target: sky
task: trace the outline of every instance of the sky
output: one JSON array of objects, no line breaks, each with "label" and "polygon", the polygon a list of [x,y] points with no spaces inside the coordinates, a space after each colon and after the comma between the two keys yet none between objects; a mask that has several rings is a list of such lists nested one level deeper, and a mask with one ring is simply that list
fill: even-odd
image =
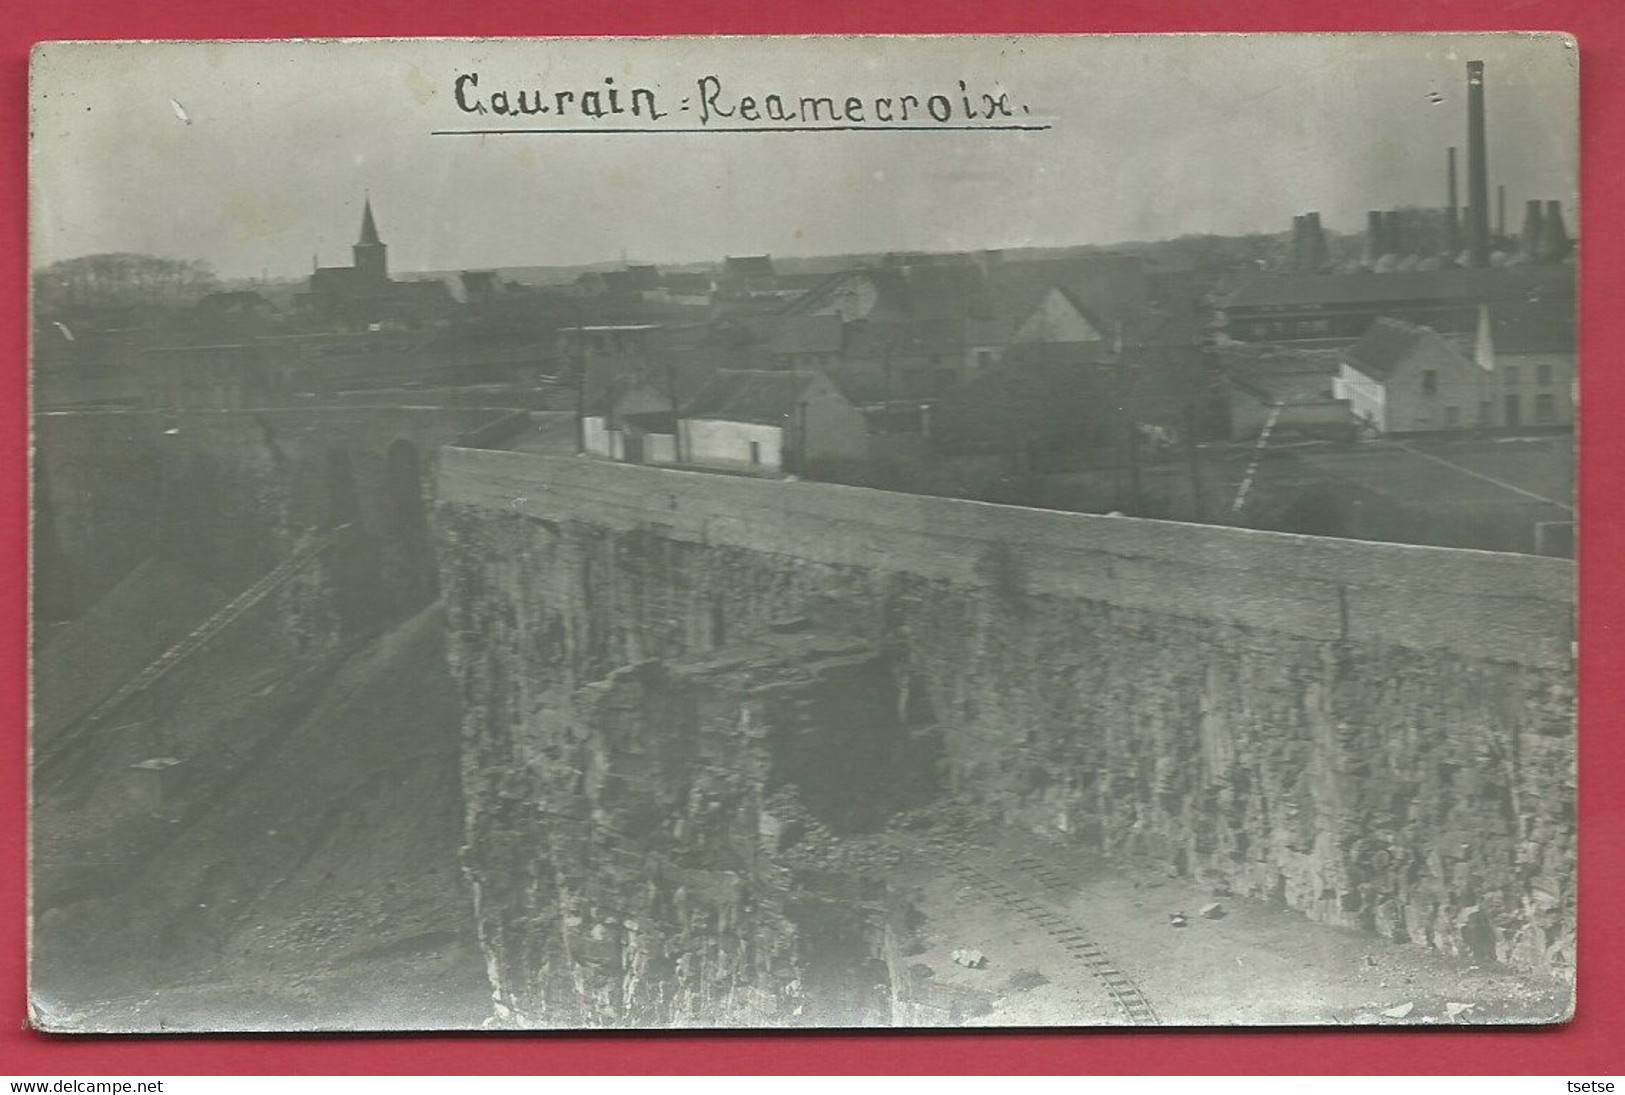
[{"label": "sky", "polygon": [[[35,266],[88,253],[131,251],[207,261],[223,277],[288,277],[348,261],[368,194],[394,271],[581,264],[619,259],[685,263],[735,254],[795,255],[1052,246],[1290,229],[1294,214],[1318,210],[1330,230],[1359,231],[1368,209],[1444,204],[1446,146],[1459,146],[1461,199],[1466,200],[1465,62],[1485,61],[1490,185],[1506,185],[1509,228],[1517,230],[1526,198],[1562,200],[1571,231],[1577,229],[1577,52],[1559,36],[1469,35],[1221,36],[573,39],[224,43],[83,43],[42,46],[31,69],[31,259]],[[745,95],[893,98],[970,90],[1005,96],[1028,131],[693,133],[699,79],[715,75],[725,104]],[[648,124],[624,117],[498,117],[459,110],[455,80],[476,73],[479,94],[543,91],[646,87],[671,114],[647,133],[587,134],[576,129]],[[436,130],[531,126],[547,133],[437,136]]]}]

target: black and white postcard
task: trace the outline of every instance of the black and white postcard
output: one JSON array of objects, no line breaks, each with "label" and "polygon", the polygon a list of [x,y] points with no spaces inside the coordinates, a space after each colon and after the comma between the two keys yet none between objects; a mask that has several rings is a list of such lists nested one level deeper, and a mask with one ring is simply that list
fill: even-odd
[{"label": "black and white postcard", "polygon": [[51,1032],[1557,1023],[1571,1015],[1576,968],[1575,493],[1578,52],[1564,34],[49,42],[31,70],[32,466],[31,1019]]}]

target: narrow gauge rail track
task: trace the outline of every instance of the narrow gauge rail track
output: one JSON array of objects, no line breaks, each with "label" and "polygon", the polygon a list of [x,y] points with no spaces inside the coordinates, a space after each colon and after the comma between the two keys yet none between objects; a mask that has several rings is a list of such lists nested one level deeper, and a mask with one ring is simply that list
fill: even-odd
[{"label": "narrow gauge rail track", "polygon": [[[1036,925],[1059,944],[1098,981],[1131,1025],[1158,1026],[1161,1021],[1149,998],[1135,981],[1116,966],[1106,951],[1081,928],[1069,923],[1049,905],[993,875],[958,859],[946,841],[928,841],[958,879]],[[1061,890],[1067,881],[1057,872],[1032,855],[1019,855],[1010,860],[1011,865],[1032,876],[1051,892]]]}]

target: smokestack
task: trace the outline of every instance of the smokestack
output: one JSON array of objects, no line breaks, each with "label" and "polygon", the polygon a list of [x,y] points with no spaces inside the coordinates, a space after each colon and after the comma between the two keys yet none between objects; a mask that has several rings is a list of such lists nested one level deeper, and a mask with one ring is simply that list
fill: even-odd
[{"label": "smokestack", "polygon": [[1495,235],[1498,241],[1506,239],[1506,209],[1505,205],[1506,191],[1504,184],[1497,184],[1497,210]]},{"label": "smokestack", "polygon": [[1566,256],[1570,248],[1570,244],[1562,214],[1561,202],[1557,200],[1548,200],[1546,205],[1543,236],[1542,240],[1544,256],[1552,261],[1559,261]]},{"label": "smokestack", "polygon": [[1447,149],[1447,178],[1448,202],[1445,216],[1443,249],[1446,257],[1453,262],[1461,249],[1461,243],[1458,216],[1458,202],[1456,148],[1452,146]]},{"label": "smokestack", "polygon": [[1372,210],[1367,213],[1367,225],[1363,261],[1366,266],[1373,266],[1385,252],[1383,248],[1384,219],[1380,211]]},{"label": "smokestack", "polygon": [[1487,267],[1490,254],[1488,208],[1487,148],[1484,89],[1484,62],[1475,60],[1467,62],[1468,94],[1468,239],[1469,265],[1476,267]]},{"label": "smokestack", "polygon": [[1319,271],[1329,264],[1329,251],[1319,211],[1314,211],[1305,215],[1306,255],[1309,271]]},{"label": "smokestack", "polygon": [[1545,229],[1541,201],[1536,199],[1526,201],[1526,210],[1521,239],[1521,250],[1526,261],[1535,261],[1540,257],[1544,249],[1544,239]]},{"label": "smokestack", "polygon": [[1290,269],[1301,270],[1306,268],[1307,254],[1306,225],[1307,217],[1302,215],[1294,215],[1293,222],[1292,240],[1288,265]]},{"label": "smokestack", "polygon": [[1384,239],[1385,249],[1384,253],[1398,257],[1407,253],[1405,245],[1405,230],[1400,212],[1396,210],[1388,210],[1384,217],[1385,222]]}]

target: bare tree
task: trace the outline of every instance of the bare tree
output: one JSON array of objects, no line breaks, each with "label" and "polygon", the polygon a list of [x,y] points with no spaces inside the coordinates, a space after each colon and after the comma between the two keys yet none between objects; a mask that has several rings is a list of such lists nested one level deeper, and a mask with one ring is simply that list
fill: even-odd
[{"label": "bare tree", "polygon": [[52,264],[33,273],[33,288],[36,313],[43,316],[83,315],[100,311],[132,309],[169,310],[188,307],[219,284],[207,263],[133,253],[111,253],[85,256]]}]

